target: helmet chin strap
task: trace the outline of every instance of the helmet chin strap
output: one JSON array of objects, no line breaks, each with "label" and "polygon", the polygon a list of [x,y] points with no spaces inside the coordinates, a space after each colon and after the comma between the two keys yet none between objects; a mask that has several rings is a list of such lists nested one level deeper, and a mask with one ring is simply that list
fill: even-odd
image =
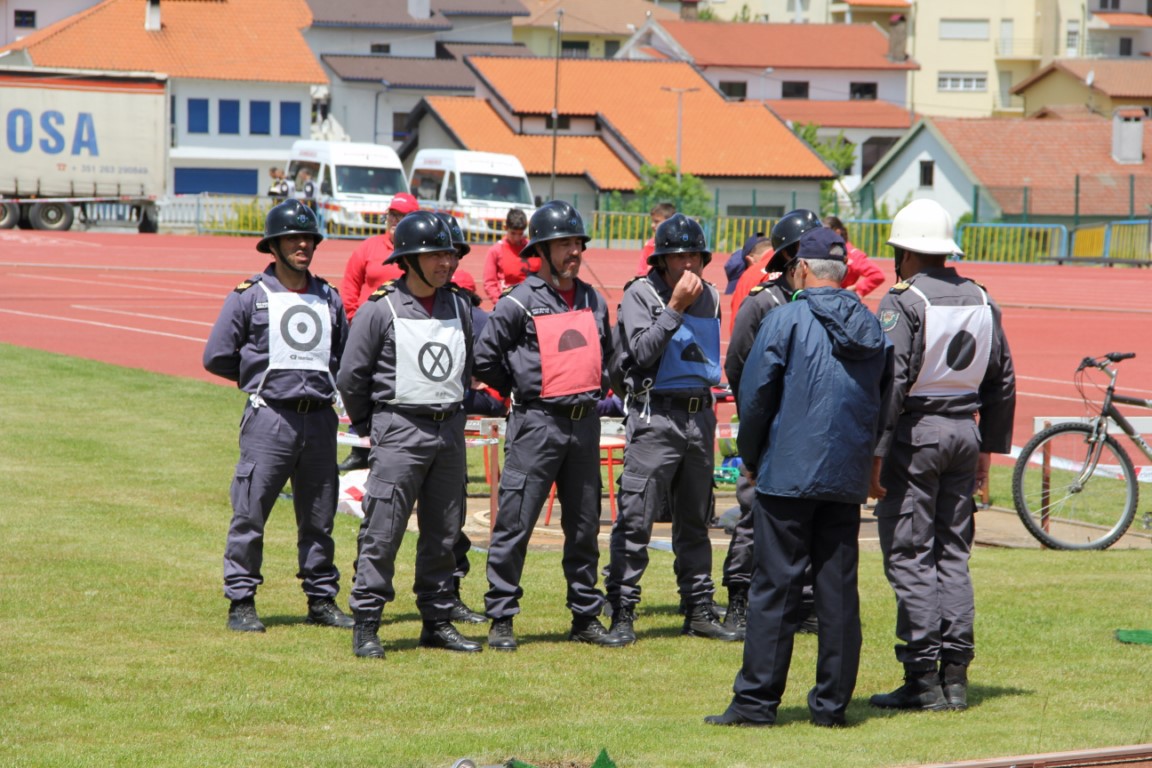
[{"label": "helmet chin strap", "polygon": [[405,260],[408,265],[410,271],[416,274],[417,277],[426,285],[430,288],[436,289],[428,280],[422,270],[419,264],[419,256],[404,256]]},{"label": "helmet chin strap", "polygon": [[279,242],[275,241],[268,244],[270,249],[275,255],[276,261],[292,272],[300,274],[307,274],[308,270],[307,268],[302,269],[297,267],[292,264],[281,254]]}]

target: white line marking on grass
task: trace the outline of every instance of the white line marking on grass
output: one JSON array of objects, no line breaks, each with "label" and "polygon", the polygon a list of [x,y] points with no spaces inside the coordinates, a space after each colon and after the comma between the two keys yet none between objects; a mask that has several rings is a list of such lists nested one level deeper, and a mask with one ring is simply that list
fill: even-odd
[{"label": "white line marking on grass", "polygon": [[46,320],[74,323],[89,326],[120,330],[202,343],[206,343],[207,339],[145,329],[128,326],[124,326],[82,319],[61,317],[53,315],[26,312],[0,308],[1,313]]}]

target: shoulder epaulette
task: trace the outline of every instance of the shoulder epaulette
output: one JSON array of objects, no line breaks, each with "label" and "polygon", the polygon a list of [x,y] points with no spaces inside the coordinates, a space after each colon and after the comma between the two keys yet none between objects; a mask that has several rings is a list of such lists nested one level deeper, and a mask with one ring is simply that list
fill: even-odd
[{"label": "shoulder epaulette", "polygon": [[460,289],[458,285],[453,282],[448,282],[444,287],[453,293],[459,293]]},{"label": "shoulder epaulette", "polygon": [[234,290],[237,293],[242,293],[251,288],[254,284],[260,280],[260,276],[255,276],[238,284]]},{"label": "shoulder epaulette", "polygon": [[313,274],[313,278],[315,279],[321,284],[326,286],[330,284],[326,279],[318,275]]},{"label": "shoulder epaulette", "polygon": [[900,294],[906,291],[911,287],[911,283],[905,280],[906,281],[901,281],[892,286],[889,293]]},{"label": "shoulder epaulette", "polygon": [[749,295],[757,294],[767,289],[768,284],[764,283],[759,283],[750,289]]},{"label": "shoulder epaulette", "polygon": [[517,286],[513,285],[510,285],[505,287],[501,294],[502,297],[507,295]]},{"label": "shoulder epaulette", "polygon": [[639,280],[643,279],[647,276],[635,276],[627,281],[624,286],[623,290],[627,290],[631,285]]},{"label": "shoulder epaulette", "polygon": [[376,301],[393,292],[396,290],[394,283],[394,281],[388,281],[384,283],[368,297],[368,301]]},{"label": "shoulder epaulette", "polygon": [[986,286],[978,281],[969,278],[969,280],[986,292],[987,292]]}]

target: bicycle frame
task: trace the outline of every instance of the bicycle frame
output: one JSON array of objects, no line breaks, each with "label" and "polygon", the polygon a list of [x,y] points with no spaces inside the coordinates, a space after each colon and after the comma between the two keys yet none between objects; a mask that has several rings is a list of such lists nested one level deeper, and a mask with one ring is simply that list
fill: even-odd
[{"label": "bicycle frame", "polygon": [[[1133,441],[1149,461],[1152,461],[1152,447],[1143,438],[1123,414],[1115,407],[1116,403],[1144,408],[1152,410],[1152,400],[1117,394],[1115,390],[1117,371],[1111,367],[1101,366],[1103,370],[1110,376],[1110,382],[1106,391],[1100,415],[1093,420],[1097,431],[1094,440],[1098,446],[1102,444],[1102,440],[1098,440],[1100,426],[1106,427],[1107,423],[1104,419],[1110,419]],[[1096,454],[1091,463],[1093,470],[1099,457],[1099,448],[1096,448]],[[1081,483],[1086,478],[1081,477]]]}]

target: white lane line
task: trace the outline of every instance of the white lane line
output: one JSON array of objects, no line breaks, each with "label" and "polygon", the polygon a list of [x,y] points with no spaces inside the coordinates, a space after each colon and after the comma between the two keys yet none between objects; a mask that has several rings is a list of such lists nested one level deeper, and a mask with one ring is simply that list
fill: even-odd
[{"label": "white lane line", "polygon": [[99,307],[80,305],[70,305],[72,308],[85,311],[100,312],[122,315],[139,318],[165,321],[209,327],[213,326],[213,322],[197,321],[181,318],[162,315],[158,315]]},{"label": "white lane line", "polygon": [[126,326],[117,325],[95,321],[63,317],[52,315],[26,312],[0,308],[1,313],[52,321],[75,323],[87,326],[106,328],[139,333],[202,343],[206,343],[207,339]]},{"label": "white lane line", "polygon": [[[185,290],[169,288],[164,288],[128,283],[116,279],[112,285],[121,286],[146,291],[181,294],[200,297],[219,297],[220,291],[210,292]],[[49,281],[80,284],[88,286],[99,285],[103,286],[107,283],[95,283],[90,279],[84,279],[55,277],[17,273],[13,273],[10,278],[21,278],[42,281]],[[107,279],[115,279],[110,277]]]}]

